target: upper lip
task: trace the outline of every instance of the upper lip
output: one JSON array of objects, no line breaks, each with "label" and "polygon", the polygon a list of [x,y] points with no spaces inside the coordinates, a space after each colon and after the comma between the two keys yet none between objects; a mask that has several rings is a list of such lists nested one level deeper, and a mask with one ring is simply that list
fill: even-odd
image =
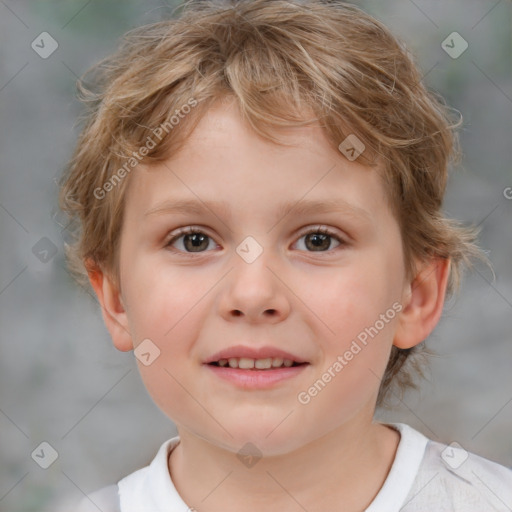
[{"label": "upper lip", "polygon": [[272,346],[263,346],[258,348],[241,345],[236,345],[220,351],[214,354],[205,360],[205,364],[219,361],[220,359],[241,358],[259,359],[278,358],[288,359],[298,363],[306,363],[307,361],[298,356],[291,353]]}]

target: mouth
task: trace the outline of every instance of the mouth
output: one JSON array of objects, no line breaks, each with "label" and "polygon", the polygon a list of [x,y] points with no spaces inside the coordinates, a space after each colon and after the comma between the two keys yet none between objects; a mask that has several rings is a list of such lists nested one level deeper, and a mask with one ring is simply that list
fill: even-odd
[{"label": "mouth", "polygon": [[204,361],[204,364],[227,368],[254,370],[269,370],[292,367],[307,364],[309,364],[309,362],[295,354],[280,349],[276,347],[268,346],[257,347],[249,345],[236,345],[220,351],[214,354]]},{"label": "mouth", "polygon": [[252,346],[245,346],[239,345],[218,352],[205,361],[204,366],[210,370],[212,375],[245,390],[269,389],[279,385],[288,380],[299,376],[311,363],[294,354],[279,349],[275,347],[264,347],[256,348]]},{"label": "mouth", "polygon": [[298,362],[291,359],[287,359],[278,357],[255,359],[243,357],[237,358],[236,356],[231,358],[224,358],[208,363],[209,365],[219,367],[228,367],[233,369],[254,370],[266,370],[270,371],[284,368],[300,366],[310,364],[306,362]]}]

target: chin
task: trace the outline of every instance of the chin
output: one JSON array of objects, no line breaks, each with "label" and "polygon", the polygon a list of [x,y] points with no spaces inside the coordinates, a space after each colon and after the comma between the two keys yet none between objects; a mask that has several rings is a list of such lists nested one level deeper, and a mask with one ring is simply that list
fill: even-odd
[{"label": "chin", "polygon": [[278,421],[272,422],[243,422],[235,424],[226,424],[224,425],[232,437],[223,430],[220,438],[213,439],[211,429],[205,437],[209,440],[214,443],[237,454],[247,452],[256,452],[252,455],[263,456],[277,456],[292,452],[308,442],[299,438],[298,433],[301,432],[300,428],[291,425],[278,424],[284,419],[281,417]]}]

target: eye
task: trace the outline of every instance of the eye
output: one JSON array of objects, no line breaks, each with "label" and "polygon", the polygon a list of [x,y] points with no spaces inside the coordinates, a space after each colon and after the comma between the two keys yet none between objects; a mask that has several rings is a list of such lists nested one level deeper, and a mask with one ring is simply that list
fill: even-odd
[{"label": "eye", "polygon": [[[180,252],[191,253],[205,252],[209,247],[213,249],[216,245],[210,236],[206,234],[198,228],[190,226],[181,229],[166,243],[166,247],[173,246]],[[333,238],[338,245],[333,248],[346,244],[337,234],[324,227],[317,226],[302,234],[297,242],[297,244],[304,238],[306,249],[300,249],[310,252],[327,252],[331,247]]]},{"label": "eye", "polygon": [[345,243],[337,234],[324,227],[316,227],[309,230],[300,237],[298,243],[303,237],[305,240],[305,246],[307,250],[312,249],[308,252],[325,252],[329,250],[333,238],[338,243],[337,247]]},{"label": "eye", "polygon": [[[188,227],[180,230],[166,243],[166,247],[174,245],[176,242],[180,241],[178,244],[178,251],[187,253],[202,252],[209,247],[211,241],[215,246],[215,244],[211,238],[197,228],[192,227]],[[181,242],[180,239],[184,239]]]}]

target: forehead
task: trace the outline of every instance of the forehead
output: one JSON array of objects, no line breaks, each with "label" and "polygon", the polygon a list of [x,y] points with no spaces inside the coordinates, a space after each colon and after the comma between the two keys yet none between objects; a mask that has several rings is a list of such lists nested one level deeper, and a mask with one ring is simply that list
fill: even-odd
[{"label": "forehead", "polygon": [[165,161],[149,166],[140,164],[131,175],[126,199],[128,215],[135,215],[139,218],[173,203],[187,204],[190,209],[206,209],[214,202],[228,218],[233,210],[268,210],[274,207],[281,216],[290,204],[294,203],[304,208],[307,204],[323,202],[327,206],[344,202],[363,215],[374,217],[386,207],[384,186],[378,170],[347,159],[334,149],[319,125],[279,128],[274,134],[288,146],[276,144],[258,135],[247,122],[243,120],[235,104],[218,103],[205,114],[179,151]]}]

